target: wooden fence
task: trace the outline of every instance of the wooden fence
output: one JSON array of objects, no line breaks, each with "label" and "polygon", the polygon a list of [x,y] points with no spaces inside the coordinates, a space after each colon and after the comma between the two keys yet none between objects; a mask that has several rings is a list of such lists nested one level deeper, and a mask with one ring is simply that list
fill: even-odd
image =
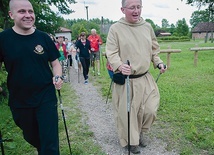
[{"label": "wooden fence", "polygon": [[194,66],[197,66],[198,56],[198,52],[201,51],[214,50],[214,47],[194,47],[189,49],[191,50],[189,51],[194,51]]},{"label": "wooden fence", "polygon": [[170,65],[170,59],[171,53],[180,53],[181,51],[181,49],[172,49],[168,48],[170,49],[164,49],[160,50],[160,53],[167,53],[167,68],[170,68],[171,63]]}]

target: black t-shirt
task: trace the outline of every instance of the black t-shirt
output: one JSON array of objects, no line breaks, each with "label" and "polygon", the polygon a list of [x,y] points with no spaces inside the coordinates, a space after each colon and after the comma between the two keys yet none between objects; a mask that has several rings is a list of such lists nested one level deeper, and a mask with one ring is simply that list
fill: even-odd
[{"label": "black t-shirt", "polygon": [[90,56],[89,50],[91,49],[90,42],[87,38],[86,40],[85,45],[80,41],[82,40],[78,40],[76,44],[76,49],[77,47],[80,51],[79,56],[80,57],[88,58],[89,60]]},{"label": "black t-shirt", "polygon": [[60,56],[58,51],[55,45],[49,36],[45,33],[41,31],[37,30],[31,35],[20,35],[15,33],[13,29],[9,29],[0,33],[0,62],[4,62],[6,69],[8,73],[7,82],[9,93],[9,105],[16,108],[20,108],[35,107],[39,105],[43,101],[55,101],[57,100],[54,86],[52,80],[53,75],[50,66],[50,62],[56,60]]}]

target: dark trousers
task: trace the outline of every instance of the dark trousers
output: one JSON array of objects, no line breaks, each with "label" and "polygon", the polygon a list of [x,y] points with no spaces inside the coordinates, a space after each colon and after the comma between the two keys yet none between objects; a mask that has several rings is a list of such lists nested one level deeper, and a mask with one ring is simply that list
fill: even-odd
[{"label": "dark trousers", "polygon": [[89,69],[90,65],[90,58],[88,58],[80,57],[80,61],[82,65],[83,69],[83,75],[85,80],[89,79],[88,78]]},{"label": "dark trousers", "polygon": [[32,145],[37,148],[38,152],[39,155],[59,155],[59,146],[58,125],[58,118],[57,107],[57,103],[49,102],[45,102],[38,107],[36,108],[11,108],[11,110],[13,117],[14,121],[18,127],[22,128],[24,138],[26,141]]}]

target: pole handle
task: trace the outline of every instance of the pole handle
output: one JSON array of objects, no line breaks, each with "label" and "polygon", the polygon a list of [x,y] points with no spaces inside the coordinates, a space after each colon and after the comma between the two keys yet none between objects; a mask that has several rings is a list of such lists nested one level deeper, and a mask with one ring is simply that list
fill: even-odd
[{"label": "pole handle", "polygon": [[127,63],[130,67],[130,62],[131,61],[127,60]]}]

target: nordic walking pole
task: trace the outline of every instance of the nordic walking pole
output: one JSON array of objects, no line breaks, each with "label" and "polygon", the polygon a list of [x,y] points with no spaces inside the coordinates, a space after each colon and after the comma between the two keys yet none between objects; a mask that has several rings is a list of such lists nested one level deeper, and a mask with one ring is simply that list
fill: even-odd
[{"label": "nordic walking pole", "polygon": [[[68,145],[69,147],[70,155],[72,155],[71,149],[70,142],[69,138],[68,133],[66,122],[65,118],[64,111],[62,103],[61,93],[60,90],[56,90],[58,91],[58,95],[60,103],[60,105],[62,113],[63,120],[66,133]],[[56,80],[55,78],[56,81],[56,83],[59,77],[57,78],[56,76]]]},{"label": "nordic walking pole", "polygon": [[5,155],[4,150],[3,142],[4,142],[2,138],[2,135],[0,130],[0,139],[1,149],[2,155]]},{"label": "nordic walking pole", "polygon": [[[126,80],[127,82],[127,106],[128,120],[128,155],[130,155],[130,86],[129,79],[129,75],[128,75]],[[127,64],[130,65],[129,59],[128,61],[127,59]]]},{"label": "nordic walking pole", "polygon": [[[102,49],[101,51],[102,47],[100,46],[99,45],[100,49],[100,55],[101,59],[99,59],[103,61],[102,62],[103,70],[105,70],[105,68],[104,63]],[[101,67],[100,66],[100,68],[101,68]]]},{"label": "nordic walking pole", "polygon": [[[158,82],[159,78],[162,73],[160,72],[158,75],[157,79],[156,80],[156,84]],[[164,65],[164,69],[166,69],[166,65]],[[160,68],[159,67],[159,69],[160,69]]]},{"label": "nordic walking pole", "polygon": [[94,77],[96,75],[95,70],[95,57],[94,53],[92,54],[93,58],[93,62],[92,60],[93,65]]},{"label": "nordic walking pole", "polygon": [[66,122],[65,118],[64,111],[62,103],[61,95],[60,90],[58,90],[58,94],[60,102],[60,105],[62,113],[64,125],[66,133],[68,143],[69,147],[70,155],[72,155],[71,149],[70,142],[68,134]]},{"label": "nordic walking pole", "polygon": [[78,83],[80,83],[80,72],[79,61],[78,62]]},{"label": "nordic walking pole", "polygon": [[159,78],[162,73],[159,73],[157,79],[156,78],[156,83],[157,83]]},{"label": "nordic walking pole", "polygon": [[12,139],[3,139],[2,134],[0,129],[0,144],[2,155],[5,155],[4,148],[4,147],[3,143],[6,142],[12,142],[14,140]]},{"label": "nordic walking pole", "polygon": [[111,81],[108,92],[106,102],[107,105],[109,95],[110,93],[111,88],[113,81],[113,79],[111,79]]},{"label": "nordic walking pole", "polygon": [[77,54],[77,59],[78,71],[78,83],[80,83],[80,66],[79,62],[80,64],[79,54]]}]

